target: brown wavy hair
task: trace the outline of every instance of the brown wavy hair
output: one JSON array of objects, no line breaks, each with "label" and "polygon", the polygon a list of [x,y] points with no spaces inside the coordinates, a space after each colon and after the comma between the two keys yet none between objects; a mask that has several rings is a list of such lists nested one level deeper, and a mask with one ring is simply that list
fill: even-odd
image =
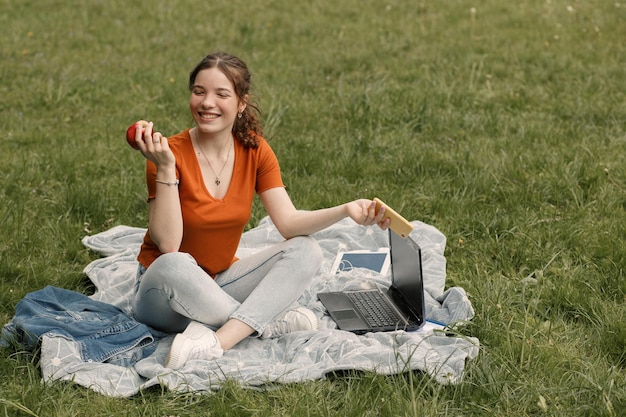
[{"label": "brown wavy hair", "polygon": [[254,148],[258,147],[259,143],[259,137],[263,135],[263,131],[260,119],[261,112],[257,104],[253,103],[250,99],[251,75],[246,64],[240,59],[224,52],[216,52],[208,55],[200,61],[190,74],[189,79],[189,88],[191,92],[195,84],[195,80],[199,72],[206,69],[216,68],[222,72],[234,86],[235,92],[240,101],[245,101],[246,94],[249,97],[241,118],[237,117],[235,120],[232,131],[235,138],[241,142],[244,146]]}]

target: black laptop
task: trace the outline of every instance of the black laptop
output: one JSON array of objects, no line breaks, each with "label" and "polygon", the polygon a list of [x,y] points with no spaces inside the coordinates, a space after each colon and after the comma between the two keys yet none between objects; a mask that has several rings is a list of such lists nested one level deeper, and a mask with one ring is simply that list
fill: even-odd
[{"label": "black laptop", "polygon": [[410,331],[419,329],[424,323],[424,297],[421,255],[420,247],[409,237],[403,238],[389,229],[389,242],[390,246],[392,285],[387,291],[377,289],[318,293],[318,297],[340,329],[360,334],[371,332],[402,330]]}]

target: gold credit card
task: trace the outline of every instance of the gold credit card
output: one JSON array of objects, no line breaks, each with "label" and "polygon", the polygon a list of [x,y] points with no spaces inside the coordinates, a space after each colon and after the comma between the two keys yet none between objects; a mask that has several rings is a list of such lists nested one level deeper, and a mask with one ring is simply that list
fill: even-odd
[{"label": "gold credit card", "polygon": [[413,229],[413,225],[394,210],[378,198],[374,198],[374,202],[376,203],[376,212],[377,214],[382,206],[386,207],[385,208],[385,219],[389,218],[390,220],[389,228],[393,231],[398,235],[404,238],[407,238]]}]

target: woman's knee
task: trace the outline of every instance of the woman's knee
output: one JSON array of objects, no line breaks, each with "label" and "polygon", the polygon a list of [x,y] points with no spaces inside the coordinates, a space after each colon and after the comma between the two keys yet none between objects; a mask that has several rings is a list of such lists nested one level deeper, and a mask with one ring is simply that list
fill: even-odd
[{"label": "woman's knee", "polygon": [[309,264],[317,271],[321,265],[323,260],[323,253],[321,247],[315,239],[309,236],[300,236],[292,238],[297,257],[308,264]]},{"label": "woman's knee", "polygon": [[172,282],[172,278],[176,276],[176,281],[180,281],[182,277],[196,275],[197,269],[200,268],[194,258],[187,253],[175,252],[160,255],[145,271],[140,281],[146,285],[168,285]]},{"label": "woman's knee", "polygon": [[160,255],[150,266],[151,268],[166,269],[179,269],[184,266],[190,265],[191,266],[196,266],[198,265],[196,261],[190,254],[183,252],[171,252]]}]

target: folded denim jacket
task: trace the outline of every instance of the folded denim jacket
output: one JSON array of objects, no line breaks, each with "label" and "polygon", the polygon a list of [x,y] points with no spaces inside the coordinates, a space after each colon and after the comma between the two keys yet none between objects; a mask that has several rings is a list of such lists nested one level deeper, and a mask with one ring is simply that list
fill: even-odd
[{"label": "folded denim jacket", "polygon": [[84,362],[108,362],[123,366],[128,366],[155,351],[158,340],[147,325],[138,322],[113,305],[94,300],[83,294],[51,286],[28,294],[16,305],[16,312],[11,322],[5,325],[2,330],[2,339],[5,343],[13,341],[34,350],[42,336],[63,337],[78,344]]}]

